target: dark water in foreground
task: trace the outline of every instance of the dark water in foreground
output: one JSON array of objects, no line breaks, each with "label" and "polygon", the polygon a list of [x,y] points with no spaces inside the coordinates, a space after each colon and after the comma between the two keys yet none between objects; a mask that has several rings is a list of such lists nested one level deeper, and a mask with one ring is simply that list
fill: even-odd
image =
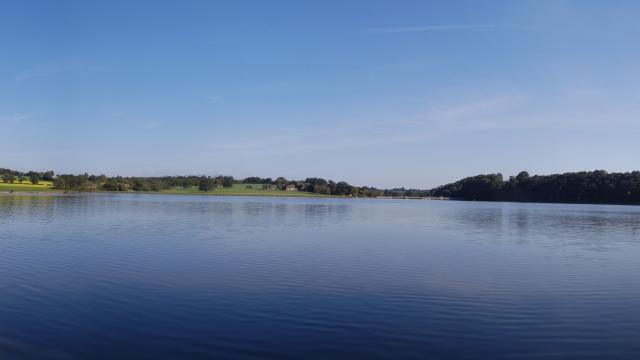
[{"label": "dark water in foreground", "polygon": [[416,201],[199,197],[148,195],[96,195],[52,198],[0,197],[0,359],[352,359],[357,358],[390,359],[640,359],[640,207]]}]

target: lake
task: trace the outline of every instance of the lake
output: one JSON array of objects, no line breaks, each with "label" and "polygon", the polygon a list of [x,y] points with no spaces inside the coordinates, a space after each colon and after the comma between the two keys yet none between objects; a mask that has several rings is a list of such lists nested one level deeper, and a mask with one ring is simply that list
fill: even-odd
[{"label": "lake", "polygon": [[496,203],[411,200],[312,199],[113,194],[77,196],[41,197],[0,196],[0,359],[308,359],[640,359],[640,207],[624,206]]}]

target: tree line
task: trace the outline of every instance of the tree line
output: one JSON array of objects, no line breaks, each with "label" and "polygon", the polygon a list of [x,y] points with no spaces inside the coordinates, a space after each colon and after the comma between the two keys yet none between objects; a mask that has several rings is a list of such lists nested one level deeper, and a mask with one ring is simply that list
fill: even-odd
[{"label": "tree line", "polygon": [[566,203],[623,204],[640,204],[640,171],[621,173],[609,173],[603,170],[588,172],[576,172],[539,176],[541,175],[531,176],[525,171],[520,172],[517,176],[511,176],[508,180],[504,180],[501,173],[468,177],[456,182],[441,186],[430,191],[431,196],[441,196],[464,200],[494,201],[537,202]]},{"label": "tree line", "polygon": [[53,182],[54,189],[66,191],[79,191],[83,192],[104,191],[120,192],[135,191],[157,192],[167,190],[181,188],[185,189],[190,188],[197,188],[202,191],[211,191],[219,186],[230,187],[236,182],[232,177],[222,176],[217,177],[197,176],[174,176],[152,177],[129,177],[117,176],[111,177],[104,175],[90,175],[85,173],[80,175],[64,174],[56,176]]},{"label": "tree line", "polygon": [[[342,181],[337,182],[316,177],[303,180],[288,180],[283,177],[273,178],[249,177],[242,179],[236,179],[231,176],[173,176],[151,177],[130,177],[81,174],[82,175],[64,174],[54,176],[52,172],[45,175],[39,173],[40,179],[53,181],[54,189],[65,191],[79,191],[83,192],[106,191],[120,192],[133,191],[144,191],[157,192],[175,189],[187,189],[196,188],[200,191],[205,192],[215,191],[216,188],[230,188],[237,184],[245,184],[249,186],[257,184],[268,185],[276,189],[282,189],[293,186],[297,191],[336,196],[374,197],[383,195],[384,191],[369,187],[357,187]],[[7,169],[8,174],[16,173]]]},{"label": "tree line", "polygon": [[4,168],[0,168],[0,181],[13,184],[18,182],[21,183],[29,182],[35,185],[39,184],[41,180],[48,181],[53,181],[55,174],[53,171],[41,172],[30,171],[28,172],[22,172]]},{"label": "tree line", "polygon": [[237,184],[252,186],[257,184],[277,189],[294,188],[298,191],[335,196],[366,197],[388,196],[393,197],[444,197],[462,200],[532,202],[618,204],[640,204],[640,171],[621,173],[611,173],[601,170],[586,172],[575,172],[560,174],[530,176],[525,170],[505,180],[501,173],[479,175],[467,178],[429,190],[397,188],[384,190],[365,186],[357,187],[343,181],[336,181],[315,177],[298,180],[288,180],[284,177],[272,178],[263,178],[255,176],[239,179],[229,176],[193,176],[129,177],[81,174],[77,175],[65,174],[56,176],[53,171],[41,172],[22,172],[0,168],[0,181],[7,183],[28,181],[35,184],[41,181],[52,181],[55,189],[65,191],[143,191],[156,192],[174,189],[197,189],[203,192],[215,191],[216,188],[229,188]]}]

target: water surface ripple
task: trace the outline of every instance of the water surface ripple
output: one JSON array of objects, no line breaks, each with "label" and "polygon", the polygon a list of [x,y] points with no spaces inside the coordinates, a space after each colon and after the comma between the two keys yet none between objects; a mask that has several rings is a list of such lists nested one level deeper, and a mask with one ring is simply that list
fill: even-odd
[{"label": "water surface ripple", "polygon": [[617,206],[343,199],[245,198],[122,194],[52,197],[0,197],[0,359],[355,359],[640,359],[640,207]]}]

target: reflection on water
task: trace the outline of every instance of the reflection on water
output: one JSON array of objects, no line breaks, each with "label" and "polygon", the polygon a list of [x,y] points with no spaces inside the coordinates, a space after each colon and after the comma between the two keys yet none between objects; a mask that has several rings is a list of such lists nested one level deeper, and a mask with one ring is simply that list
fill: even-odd
[{"label": "reflection on water", "polygon": [[100,358],[137,359],[282,358],[479,358],[552,358],[565,359],[610,358],[637,359],[640,355],[640,287],[636,278],[640,268],[640,211],[639,207],[428,201],[380,201],[376,200],[245,198],[123,194],[49,197],[0,196],[0,359],[77,359]]}]

